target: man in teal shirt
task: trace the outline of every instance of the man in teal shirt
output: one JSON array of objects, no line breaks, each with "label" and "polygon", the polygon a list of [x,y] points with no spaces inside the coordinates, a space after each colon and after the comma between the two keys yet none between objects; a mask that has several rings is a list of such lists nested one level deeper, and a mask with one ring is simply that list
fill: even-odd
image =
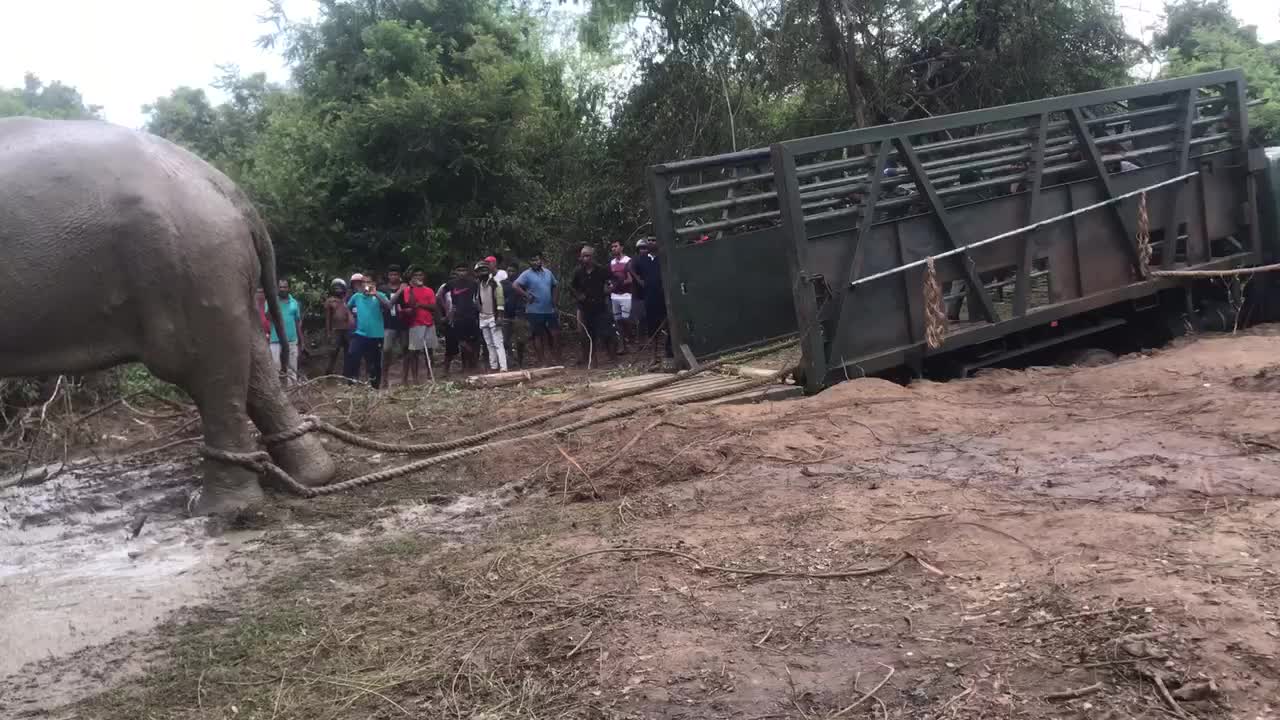
[{"label": "man in teal shirt", "polygon": [[[297,300],[290,294],[290,281],[281,278],[278,282],[278,294],[286,338],[289,345],[289,368],[286,377],[286,384],[291,384],[297,381],[299,348],[303,339],[301,307]],[[278,373],[282,372],[280,358],[281,342],[273,323],[270,323],[270,348],[272,357]],[[264,313],[266,308],[264,303]]]},{"label": "man in teal shirt", "polygon": [[382,360],[381,360],[384,335],[383,308],[390,308],[389,298],[384,294],[376,290],[373,282],[365,282],[360,292],[353,294],[348,301],[348,307],[353,310],[356,316],[356,327],[351,337],[350,344],[344,363],[344,376],[353,380],[358,378],[361,360],[364,360],[371,386],[376,389],[381,387]]}]

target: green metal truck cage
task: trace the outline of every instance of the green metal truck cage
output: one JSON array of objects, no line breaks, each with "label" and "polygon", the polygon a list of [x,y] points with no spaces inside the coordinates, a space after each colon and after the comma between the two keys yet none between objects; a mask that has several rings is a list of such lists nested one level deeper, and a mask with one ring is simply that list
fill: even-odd
[{"label": "green metal truck cage", "polygon": [[[1246,85],[1240,70],[1231,70],[780,142],[769,148],[663,164],[650,169],[656,237],[660,242],[672,340],[688,363],[795,334],[801,340],[803,381],[810,392],[845,378],[905,368],[918,374],[942,361],[958,364],[962,372],[1121,326],[1146,309],[1192,314],[1206,297],[1231,298],[1231,289],[1179,277],[1153,277],[1147,270],[1212,270],[1254,265],[1275,259],[1276,238],[1261,233],[1259,181],[1268,162],[1263,150],[1249,150]],[[950,321],[941,344],[927,343],[923,287],[928,259],[933,259]],[[1140,206],[1145,206],[1149,259],[1137,241]]]}]

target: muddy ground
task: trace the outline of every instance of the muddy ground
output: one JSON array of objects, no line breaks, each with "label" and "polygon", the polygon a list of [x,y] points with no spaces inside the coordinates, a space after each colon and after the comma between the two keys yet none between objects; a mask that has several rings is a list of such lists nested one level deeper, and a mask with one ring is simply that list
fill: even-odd
[{"label": "muddy ground", "polygon": [[[967,381],[900,386],[877,380],[853,380],[808,399],[757,405],[653,410],[561,439],[508,448],[428,473],[320,500],[285,499],[229,525],[182,519],[181,505],[195,472],[184,454],[87,468],[44,483],[0,491],[2,686],[0,716],[101,718],[795,718],[1273,718],[1280,712],[1280,500],[1280,329],[1271,326],[1233,337],[1205,337],[1097,369],[996,370]],[[572,392],[553,388],[383,396],[299,394],[298,402],[358,430],[390,438],[436,438],[550,408]],[[397,458],[343,449],[344,474],[393,465]],[[136,539],[128,534],[141,511],[149,515]]]}]

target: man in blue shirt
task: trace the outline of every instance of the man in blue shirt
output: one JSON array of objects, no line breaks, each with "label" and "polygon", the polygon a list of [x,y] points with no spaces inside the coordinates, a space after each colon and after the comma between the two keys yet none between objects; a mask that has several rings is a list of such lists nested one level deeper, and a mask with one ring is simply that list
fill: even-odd
[{"label": "man in blue shirt", "polygon": [[553,273],[544,267],[543,256],[539,253],[533,256],[530,268],[524,271],[516,280],[513,287],[526,302],[525,314],[528,321],[533,348],[538,354],[539,362],[546,365],[549,357],[555,363],[559,362],[558,348],[559,326],[555,300],[555,292],[558,285],[557,280]]},{"label": "man in blue shirt", "polygon": [[[282,278],[278,280],[278,295],[286,337],[285,341],[289,344],[289,366],[285,384],[292,384],[298,380],[298,356],[303,337],[301,309],[298,301],[290,295],[290,280]],[[281,341],[272,322],[270,326],[270,351],[278,374],[284,371],[280,361]],[[264,313],[268,311],[264,302]]]},{"label": "man in blue shirt", "polygon": [[381,355],[385,329],[382,310],[390,308],[390,300],[386,295],[376,290],[373,282],[365,282],[360,292],[353,294],[346,304],[356,313],[356,327],[350,338],[350,345],[344,363],[344,376],[353,380],[358,378],[361,360],[364,361],[371,386],[376,389],[381,387],[382,373]]}]

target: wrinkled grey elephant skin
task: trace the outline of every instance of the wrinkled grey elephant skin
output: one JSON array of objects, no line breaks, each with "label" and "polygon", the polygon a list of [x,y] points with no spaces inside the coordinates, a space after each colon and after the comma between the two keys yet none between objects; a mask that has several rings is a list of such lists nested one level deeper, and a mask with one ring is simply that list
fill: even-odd
[{"label": "wrinkled grey elephant skin", "polygon": [[[275,259],[270,239],[258,212],[230,179],[192,154],[161,138],[100,122],[0,118],[0,356],[0,376],[26,376],[89,372],[132,361],[142,362],[155,376],[180,386],[193,398],[201,414],[205,442],[211,447],[238,452],[257,450],[246,417],[267,435],[295,427],[301,419],[281,390],[254,305],[254,290],[260,285],[266,290],[275,327],[282,327],[275,299]],[[257,476],[250,470],[205,460],[198,514],[229,512],[252,504],[263,496]],[[275,461],[302,483],[323,484],[333,476],[334,463],[313,434],[269,449]]]}]

